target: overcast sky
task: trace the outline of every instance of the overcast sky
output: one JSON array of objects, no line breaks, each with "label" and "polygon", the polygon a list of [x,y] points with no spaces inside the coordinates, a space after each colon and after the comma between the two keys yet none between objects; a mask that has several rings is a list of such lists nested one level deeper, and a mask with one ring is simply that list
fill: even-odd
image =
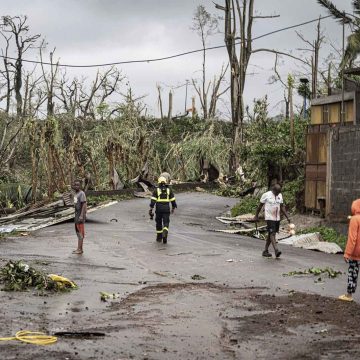
[{"label": "overcast sky", "polygon": [[[201,47],[200,39],[191,29],[193,13],[198,4],[203,4],[209,12],[220,15],[222,13],[215,9],[212,0],[34,0],[0,0],[3,15],[27,15],[32,32],[41,34],[49,44],[49,49],[56,46],[56,53],[62,63],[82,64],[97,63],[159,57],[183,52]],[[136,95],[148,95],[145,99],[151,114],[158,115],[156,84],[161,84],[166,92],[173,86],[175,113],[183,112],[185,99],[185,87],[176,88],[188,79],[200,77],[202,57],[199,53],[156,63],[130,64],[119,67],[129,80]],[[256,12],[262,15],[279,14],[280,18],[257,20],[254,26],[254,36],[276,29],[316,18],[320,15],[327,15],[326,11],[317,4],[316,0],[255,0]],[[268,85],[274,63],[274,55],[269,53],[258,53],[252,57],[246,88],[246,103],[251,104],[253,99],[268,95],[271,113],[275,114],[281,111],[282,105],[277,103],[283,99],[283,89],[280,84]],[[256,41],[254,47],[265,47],[297,54],[296,48],[303,47],[293,29]],[[208,79],[218,73],[222,65],[227,62],[227,54],[225,48],[207,52],[207,64]],[[326,19],[321,23],[327,40],[341,47],[341,26],[332,19]],[[299,69],[299,64],[292,60],[284,58],[279,71],[284,76]],[[96,69],[70,69],[67,74],[90,78],[95,75]],[[309,39],[315,38],[315,23],[298,29]],[[223,35],[219,34],[208,39],[208,46],[223,45]],[[350,0],[334,0],[335,4],[347,11],[351,10]],[[189,99],[196,92],[189,86]],[[326,56],[329,50],[328,45],[321,55]],[[36,54],[29,54],[25,58],[37,58]],[[222,104],[222,110],[226,111],[226,106]],[[223,25],[220,21],[220,31]],[[220,4],[224,1],[218,0]]]}]

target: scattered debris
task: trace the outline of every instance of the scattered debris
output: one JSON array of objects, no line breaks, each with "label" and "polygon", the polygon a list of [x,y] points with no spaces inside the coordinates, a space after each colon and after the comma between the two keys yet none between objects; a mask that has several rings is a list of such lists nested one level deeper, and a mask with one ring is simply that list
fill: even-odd
[{"label": "scattered debris", "polygon": [[229,260],[225,260],[228,262],[234,262],[234,259],[227,259]]},{"label": "scattered debris", "polygon": [[49,345],[53,344],[57,342],[57,337],[49,335],[46,334],[42,332],[38,332],[28,331],[21,330],[16,333],[15,336],[11,337],[0,338],[0,341],[10,341],[15,340],[29,344],[40,345]]},{"label": "scattered debris", "polygon": [[3,267],[0,270],[0,282],[4,283],[4,288],[1,290],[8,291],[25,291],[31,288],[34,288],[38,290],[45,290],[57,292],[77,288],[76,284],[71,281],[70,280],[54,274],[49,275],[41,271],[39,271],[20,260],[16,262],[10,261]]},{"label": "scattered debris", "polygon": [[205,192],[207,191],[203,188],[201,187],[197,187],[194,189],[198,192]]},{"label": "scattered debris", "polygon": [[106,300],[113,300],[119,298],[120,295],[119,294],[103,292],[100,292],[100,297],[101,301],[106,302],[108,301]]},{"label": "scattered debris", "polygon": [[73,289],[77,288],[77,285],[73,282],[67,278],[54,274],[49,274],[48,277],[52,280],[56,282],[58,287],[61,289],[69,288],[73,288]]},{"label": "scattered debris", "polygon": [[[296,247],[300,247],[305,249],[319,251],[321,252],[334,254],[343,252],[340,246],[335,243],[322,241],[323,239],[319,233],[315,233],[295,235],[295,224],[290,224],[281,228],[279,234],[277,235],[277,239],[280,244],[289,245]],[[260,222],[261,226],[253,222],[254,215],[249,214],[232,217],[225,217],[227,216],[216,217],[216,219],[222,223],[231,227],[230,229],[216,229],[212,231],[232,234],[238,234],[245,235],[263,240],[266,239],[267,226]]]},{"label": "scattered debris", "polygon": [[[33,231],[56,224],[61,223],[74,218],[74,210],[72,206],[66,206],[64,200],[58,200],[58,201],[46,204],[43,202],[33,205],[33,207],[27,207],[19,210],[15,213],[4,217],[0,217],[0,233],[9,233],[16,231],[28,232]],[[89,206],[86,214],[88,214],[100,209],[116,204],[118,201],[112,201],[93,206]]]},{"label": "scattered debris", "polygon": [[250,234],[250,235],[256,232],[257,231],[266,230],[266,226],[262,226],[257,228],[253,227],[255,228],[239,229],[216,229],[212,231],[219,232],[220,232],[232,234]]},{"label": "scattered debris", "polygon": [[327,274],[329,278],[336,278],[337,276],[342,274],[342,272],[341,271],[337,271],[329,267],[323,268],[325,269],[313,267],[303,271],[292,271],[288,273],[283,274],[283,276],[288,276],[307,275],[313,275],[318,276],[323,274]]},{"label": "scattered debris", "polygon": [[339,245],[335,243],[328,242],[322,241],[321,235],[318,233],[312,233],[308,234],[303,234],[289,237],[278,242],[281,244],[290,245],[310,250],[315,250],[331,254],[341,253],[343,252]]},{"label": "scattered debris", "polygon": [[197,280],[197,281],[206,279],[206,278],[200,275],[196,274],[192,276],[191,277],[192,280]]},{"label": "scattered debris", "polygon": [[58,332],[55,332],[54,334],[55,336],[66,337],[73,338],[71,337],[80,338],[85,338],[100,337],[104,337],[107,335],[104,333],[100,332],[96,332],[90,331],[92,332],[84,331],[62,331]]}]

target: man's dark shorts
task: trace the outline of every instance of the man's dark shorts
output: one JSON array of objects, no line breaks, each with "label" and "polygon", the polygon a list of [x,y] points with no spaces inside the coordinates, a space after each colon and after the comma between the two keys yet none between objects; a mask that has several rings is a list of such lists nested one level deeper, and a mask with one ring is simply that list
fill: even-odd
[{"label": "man's dark shorts", "polygon": [[274,221],[268,220],[266,221],[267,225],[267,230],[269,233],[270,234],[274,234],[279,232],[280,226],[280,221]]}]

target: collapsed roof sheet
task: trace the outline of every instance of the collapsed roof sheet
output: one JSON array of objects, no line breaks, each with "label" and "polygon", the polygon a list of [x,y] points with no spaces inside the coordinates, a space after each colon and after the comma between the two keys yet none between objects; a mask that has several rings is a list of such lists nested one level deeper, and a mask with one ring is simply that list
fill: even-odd
[{"label": "collapsed roof sheet", "polygon": [[[62,200],[56,202],[45,205],[41,207],[17,213],[4,217],[0,218],[0,233],[8,233],[14,231],[33,231],[70,220],[74,218],[74,207],[65,207]],[[99,205],[89,207],[86,213],[91,213],[95,211],[115,204],[118,201],[110,201],[112,202],[103,203]]]}]

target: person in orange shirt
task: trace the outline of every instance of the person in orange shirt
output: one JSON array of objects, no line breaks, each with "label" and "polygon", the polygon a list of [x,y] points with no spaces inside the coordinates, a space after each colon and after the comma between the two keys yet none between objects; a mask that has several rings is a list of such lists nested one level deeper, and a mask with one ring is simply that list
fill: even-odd
[{"label": "person in orange shirt", "polygon": [[351,210],[352,216],[350,220],[348,234],[348,238],[344,254],[345,261],[349,263],[348,275],[348,279],[347,294],[340,296],[339,299],[345,301],[353,301],[353,294],[355,293],[357,285],[359,271],[360,259],[360,199],[356,199],[352,204]]}]

